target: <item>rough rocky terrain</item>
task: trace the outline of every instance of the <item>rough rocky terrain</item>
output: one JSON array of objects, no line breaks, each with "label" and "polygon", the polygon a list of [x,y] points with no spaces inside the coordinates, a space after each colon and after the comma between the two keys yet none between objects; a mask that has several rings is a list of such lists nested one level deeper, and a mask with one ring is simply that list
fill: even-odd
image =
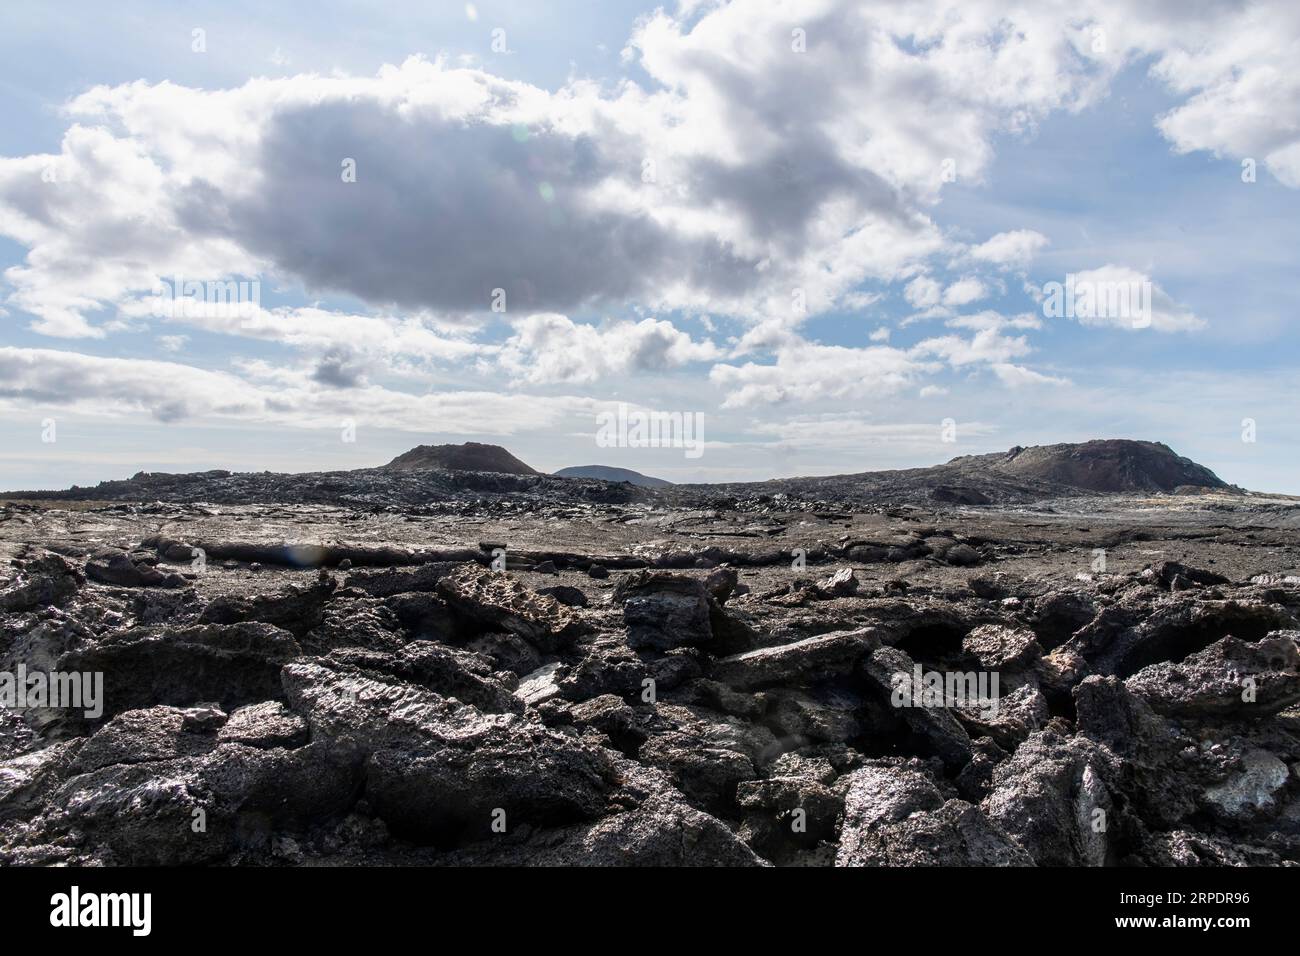
[{"label": "rough rocky terrain", "polygon": [[[384,469],[326,475],[157,475],[0,503],[0,671],[102,673],[103,713],[54,708],[0,709],[0,864],[877,865],[1280,865],[1300,860],[1300,502],[1231,490],[1197,465],[1083,453],[1075,446],[1007,469],[1023,452],[907,472],[749,486],[649,488],[536,475]],[[898,675],[923,672],[997,674],[996,712],[945,696],[898,706]]]}]

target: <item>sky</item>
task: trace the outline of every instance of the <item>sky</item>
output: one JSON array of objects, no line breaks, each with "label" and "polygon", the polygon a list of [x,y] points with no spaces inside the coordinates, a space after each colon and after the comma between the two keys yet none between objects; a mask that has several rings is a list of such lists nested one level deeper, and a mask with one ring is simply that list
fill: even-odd
[{"label": "sky", "polygon": [[[1300,6],[1289,1],[1073,0],[1069,2],[750,0],[653,6],[627,2],[307,3],[195,2],[177,5],[125,1],[0,6],[0,490],[70,487],[152,471],[314,471],[379,465],[415,445],[475,440],[501,444],[539,470],[603,463],[679,481],[733,481],[910,467],[1019,446],[1115,437],[1161,441],[1245,488],[1300,494],[1296,264],[1300,219]],[[621,405],[636,412],[692,415],[704,448],[600,446],[600,416]]]}]

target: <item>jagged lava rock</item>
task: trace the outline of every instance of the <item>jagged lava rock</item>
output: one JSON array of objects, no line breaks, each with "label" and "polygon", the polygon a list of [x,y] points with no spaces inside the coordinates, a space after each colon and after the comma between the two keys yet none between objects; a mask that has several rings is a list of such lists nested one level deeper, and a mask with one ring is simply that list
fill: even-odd
[{"label": "jagged lava rock", "polygon": [[1030,856],[976,807],[957,798],[946,799],[929,775],[915,768],[876,764],[855,771],[849,776],[844,801],[844,819],[835,866],[1033,866]]},{"label": "jagged lava rock", "polygon": [[1150,665],[1129,678],[1126,683],[1130,690],[1147,701],[1153,709],[1164,714],[1186,717],[1262,716],[1278,712],[1300,701],[1300,631],[1277,631],[1254,643],[1226,637],[1177,663],[1166,662]]},{"label": "jagged lava rock", "polygon": [[517,635],[548,654],[571,642],[583,629],[582,621],[552,597],[531,591],[504,572],[488,570],[472,563],[460,567],[439,579],[436,586],[438,595],[458,614],[484,631],[502,631]]}]

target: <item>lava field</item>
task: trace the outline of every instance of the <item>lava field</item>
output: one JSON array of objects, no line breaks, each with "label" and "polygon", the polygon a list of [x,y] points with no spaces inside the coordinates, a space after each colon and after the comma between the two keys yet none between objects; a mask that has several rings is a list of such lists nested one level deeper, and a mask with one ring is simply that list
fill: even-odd
[{"label": "lava field", "polygon": [[[0,709],[0,864],[221,864],[874,866],[969,865],[1273,865],[1300,862],[1300,504],[1236,494],[1079,495],[974,506],[940,500],[878,505],[758,489],[652,492],[598,482],[571,482],[558,498],[548,476],[424,476],[437,493],[409,501],[422,472],[359,472],[342,491],[300,480],[296,501],[275,476],[163,476],[36,500],[8,500],[0,511],[0,672],[95,677],[102,691],[76,709],[31,697]],[[973,698],[962,678],[988,677]]]}]

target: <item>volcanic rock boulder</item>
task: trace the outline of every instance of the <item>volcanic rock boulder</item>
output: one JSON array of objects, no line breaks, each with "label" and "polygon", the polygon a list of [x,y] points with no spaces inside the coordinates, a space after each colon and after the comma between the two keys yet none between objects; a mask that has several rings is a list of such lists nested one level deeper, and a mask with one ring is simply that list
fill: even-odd
[{"label": "volcanic rock boulder", "polygon": [[853,673],[855,665],[881,644],[881,633],[872,627],[857,630],[833,632],[791,643],[758,649],[716,660],[709,668],[711,678],[734,688],[745,690],[777,685],[793,686],[806,682],[839,677]]},{"label": "volcanic rock boulder", "polygon": [[230,625],[206,625],[178,628],[159,626],[135,628],[109,634],[96,644],[68,652],[58,661],[58,671],[103,672],[104,716],[109,717],[122,711],[160,704],[183,706],[213,700],[228,710],[244,704],[280,697],[279,672],[282,664],[300,655],[301,648],[291,634],[266,623],[242,623]]},{"label": "volcanic rock boulder", "polygon": [[1097,605],[1090,595],[1067,589],[1063,589],[1032,597],[1030,609],[1025,618],[1032,627],[1041,645],[1048,650],[1054,649],[1069,640],[1075,632],[1091,623],[1098,614]]},{"label": "volcanic rock boulder", "polygon": [[466,648],[489,658],[498,670],[509,672],[521,678],[541,667],[542,659],[538,650],[518,636],[502,632],[485,634],[468,643]]},{"label": "volcanic rock boulder", "polygon": [[211,751],[217,744],[216,731],[226,720],[226,713],[211,707],[183,708],[156,706],[122,712],[106,723],[79,749],[72,768],[75,773],[83,773],[114,765],[148,763],[177,757],[201,755]]},{"label": "volcanic rock boulder", "polygon": [[604,694],[573,705],[569,712],[570,719],[574,726],[581,728],[590,727],[605,735],[610,741],[612,746],[627,755],[634,756],[648,735],[642,718],[635,709],[613,694]]},{"label": "volcanic rock boulder", "polygon": [[735,568],[727,567],[720,567],[711,571],[705,579],[704,584],[710,596],[719,604],[724,604],[736,592],[739,585],[739,575]]},{"label": "volcanic rock boulder", "polygon": [[30,819],[38,813],[52,792],[70,772],[72,764],[84,743],[82,739],[57,743],[0,761],[0,822],[12,819]]},{"label": "volcanic rock boulder", "polygon": [[655,707],[654,719],[645,725],[649,738],[639,747],[639,760],[668,772],[676,787],[695,805],[712,813],[733,812],[736,788],[741,782],[758,778],[762,767],[779,753],[781,748],[771,731],[762,726],[700,707],[662,704]]},{"label": "volcanic rock boulder", "polygon": [[455,611],[440,595],[424,592],[396,593],[383,599],[382,605],[392,616],[403,631],[412,639],[423,640],[460,641],[468,634],[477,633],[482,628],[482,618],[476,620]]},{"label": "volcanic rock boulder", "polygon": [[846,559],[855,563],[862,564],[877,563],[887,561],[889,546],[881,543],[857,541],[858,542],[847,542],[844,547],[843,554]]},{"label": "volcanic rock boulder", "polygon": [[0,707],[0,761],[22,753],[31,749],[37,738],[36,733],[20,711]]},{"label": "volcanic rock boulder", "polygon": [[989,736],[1003,749],[1012,751],[1033,732],[1046,726],[1051,716],[1047,700],[1035,683],[1026,683],[1007,693],[1001,693],[993,707],[981,704],[954,707],[951,711],[972,737]]},{"label": "volcanic rock boulder", "polygon": [[1187,590],[1191,585],[1206,586],[1228,584],[1228,579],[1222,575],[1202,569],[1187,566],[1178,562],[1165,561],[1143,573],[1143,577],[1159,581],[1167,590]]},{"label": "volcanic rock boulder", "polygon": [[191,562],[203,553],[201,549],[181,541],[162,535],[157,535],[144,539],[141,543],[141,547],[153,547],[157,552],[159,558],[167,561],[178,562]]},{"label": "volcanic rock boulder", "polygon": [[85,578],[70,561],[57,554],[46,552],[24,562],[19,582],[0,593],[0,611],[18,612],[51,606],[61,606],[77,593],[85,583]]},{"label": "volcanic rock boulder", "polygon": [[853,596],[858,590],[860,583],[852,568],[841,568],[826,578],[818,581],[812,586],[811,591],[814,596],[820,599],[830,599]]},{"label": "volcanic rock boulder", "polygon": [[237,708],[217,732],[218,743],[236,743],[263,749],[275,747],[297,747],[307,742],[308,730],[306,722],[299,716],[287,710],[280,701],[267,701]]},{"label": "volcanic rock boulder", "polygon": [[177,708],[161,706],[125,712],[104,724],[93,736],[66,746],[56,768],[38,788],[29,782],[41,810],[29,832],[39,846],[66,846],[73,834],[82,850],[96,860],[135,865],[170,865],[228,861],[244,852],[265,850],[276,828],[310,826],[340,814],[355,800],[359,779],[353,762],[314,744],[293,748],[257,749],[219,739],[227,714],[214,707]]},{"label": "volcanic rock boulder", "polygon": [[655,572],[635,572],[619,582],[613,597],[614,602],[622,604],[628,644],[632,648],[662,652],[682,646],[709,647],[713,639],[708,591],[700,580],[684,575]]},{"label": "volcanic rock boulder", "polygon": [[619,785],[611,794],[611,813],[594,822],[536,831],[519,843],[497,836],[447,855],[441,862],[450,865],[541,866],[730,866],[747,867],[768,865],[719,820],[687,803],[662,771],[616,757],[613,769]]},{"label": "volcanic rock boulder", "polygon": [[76,831],[91,847],[104,846],[118,863],[134,865],[195,864],[225,859],[240,851],[264,849],[277,826],[304,826],[343,812],[355,797],[356,772],[324,748],[312,745],[294,749],[258,749],[227,743],[202,756],[183,756],[132,764],[115,764],[71,777],[50,799],[45,826],[54,834]]},{"label": "volcanic rock boulder", "polygon": [[[105,767],[71,777],[49,800],[53,807],[41,827],[53,835],[76,830],[88,848],[105,848],[115,862],[139,865],[199,864],[216,860],[228,854],[237,844],[230,821],[218,815],[215,799],[200,783],[202,757],[180,757],[172,759]],[[191,828],[199,820],[204,830],[201,838]]]},{"label": "volcanic rock boulder", "polygon": [[1276,713],[1300,701],[1300,652],[1297,648],[1300,631],[1279,631],[1251,644],[1228,636],[1178,663],[1164,662],[1146,667],[1125,681],[1129,689],[1147,701],[1153,709],[1166,715],[1207,719],[1232,716],[1255,717]]},{"label": "volcanic rock boulder", "polygon": [[423,753],[404,750],[382,750],[372,753],[365,764],[366,794],[376,813],[398,834],[415,841],[447,846],[473,837],[490,838],[494,825],[548,826],[601,816],[608,759],[596,748],[578,747],[542,728],[520,725],[468,749],[446,747]]},{"label": "volcanic rock boulder", "polygon": [[1253,848],[1235,846],[1226,840],[1205,835],[1193,830],[1181,829],[1164,833],[1151,834],[1141,856],[1142,861],[1151,866],[1181,867],[1212,866],[1216,867],[1245,866],[1271,862],[1261,859],[1258,851]]},{"label": "volcanic rock boulder", "polygon": [[1067,647],[1059,647],[1034,663],[1033,674],[1038,686],[1051,705],[1064,709],[1072,705],[1072,690],[1088,673],[1088,665],[1081,655]]},{"label": "volcanic rock boulder", "polygon": [[956,773],[972,758],[972,748],[970,736],[948,707],[927,701],[914,684],[917,665],[906,653],[895,647],[876,647],[862,662],[859,669],[880,702],[889,704],[904,722],[926,751],[939,757],[949,771]]},{"label": "volcanic rock boulder", "polygon": [[865,731],[862,696],[842,682],[823,682],[807,688],[773,688],[765,693],[764,723],[784,741],[846,743]]},{"label": "volcanic rock boulder", "polygon": [[1169,600],[1152,608],[1114,608],[1075,634],[1066,646],[1080,653],[1097,673],[1112,673],[1125,678],[1152,664],[1179,660],[1227,636],[1249,641],[1257,640],[1276,630],[1294,629],[1297,619],[1286,607],[1253,600],[1199,600],[1172,596]]},{"label": "volcanic rock boulder", "polygon": [[523,844],[470,851],[444,859],[447,865],[624,867],[629,866],[664,867],[751,867],[768,865],[720,821],[680,800],[656,795],[632,810],[611,814],[593,823],[543,831]]},{"label": "volcanic rock boulder", "polygon": [[[1219,719],[1200,723],[1192,736],[1187,718],[1171,719],[1158,714],[1116,677],[1092,675],[1076,687],[1078,737],[1096,741],[1119,760],[1118,773],[1111,776],[1128,816],[1136,815],[1141,825],[1127,828],[1129,841],[1141,845],[1146,830],[1174,831],[1194,821],[1201,827],[1212,817],[1232,827],[1269,821],[1281,808],[1281,789],[1290,781],[1285,761],[1265,748],[1274,747],[1292,755],[1300,753],[1292,737],[1267,731],[1256,736],[1250,724]],[[1122,832],[1129,820],[1112,821],[1111,832]]]},{"label": "volcanic rock boulder", "polygon": [[443,562],[430,562],[413,567],[400,567],[356,570],[347,575],[345,583],[348,588],[358,588],[373,597],[383,597],[412,592],[425,592],[435,590],[439,580],[457,566]]},{"label": "volcanic rock boulder", "polygon": [[675,683],[672,679],[664,680],[662,674],[628,646],[620,634],[597,634],[574,650],[575,663],[556,681],[559,691],[566,699],[577,702],[607,694],[629,697],[641,694],[645,688],[647,679],[655,680],[658,690],[669,690]]},{"label": "volcanic rock boulder", "polygon": [[86,563],[86,575],[92,580],[107,584],[128,587],[184,587],[187,582],[181,575],[169,572],[165,573],[123,549],[105,548],[94,553]]},{"label": "volcanic rock boulder", "polygon": [[974,548],[963,542],[959,542],[945,552],[942,559],[947,563],[956,566],[972,566],[978,564],[982,559],[980,553]]},{"label": "volcanic rock boulder", "polygon": [[428,688],[443,697],[454,698],[488,713],[523,713],[522,703],[513,693],[514,676],[495,672],[485,656],[466,650],[426,641],[417,641],[406,644],[394,653],[349,648],[337,649],[324,659],[327,666],[335,663],[356,668],[380,679],[392,677]]},{"label": "volcanic rock boulder", "polygon": [[1198,809],[1199,793],[1209,784],[1224,778],[1219,760],[1201,760],[1191,740],[1178,735],[1173,724],[1153,711],[1144,700],[1130,691],[1123,682],[1112,676],[1090,675],[1075,688],[1078,737],[1091,740],[1105,748],[1104,753],[1121,761],[1122,775],[1111,779],[1122,781],[1125,799],[1148,825],[1162,829],[1175,827]]},{"label": "volcanic rock boulder", "polygon": [[505,826],[553,826],[598,817],[603,810],[613,777],[608,752],[581,740],[561,735],[512,714],[485,714],[478,709],[402,681],[379,681],[341,663],[301,662],[284,667],[284,688],[292,709],[306,716],[313,738],[339,754],[349,754],[363,766],[366,800],[395,833],[416,842],[447,846],[493,835],[493,822],[503,821]]},{"label": "volcanic rock boulder", "polygon": [[202,611],[199,621],[205,624],[231,624],[246,621],[267,623],[288,631],[301,638],[310,630],[322,623],[324,606],[338,586],[332,578],[308,587],[291,586],[280,594],[255,595],[251,597],[239,595],[224,595],[216,598]]},{"label": "volcanic rock boulder", "polygon": [[578,588],[566,585],[558,585],[539,589],[537,593],[541,595],[550,596],[566,607],[585,607],[589,604],[586,594]]},{"label": "volcanic rock boulder", "polygon": [[403,615],[409,608],[394,605],[403,598],[423,599],[435,604],[441,612],[437,622],[450,621],[450,613],[442,602],[433,595],[421,594],[401,595],[383,600],[359,596],[350,589],[336,594],[321,608],[320,622],[300,639],[305,652],[316,654],[325,654],[336,648],[354,647],[395,652],[404,642],[426,636],[425,619],[413,610],[409,617]]},{"label": "volcanic rock boulder", "polygon": [[737,790],[737,803],[746,813],[739,833],[742,839],[766,858],[782,862],[792,861],[798,852],[811,850],[835,838],[836,824],[844,806],[843,796],[813,778],[792,775],[771,777],[739,783]]},{"label": "volcanic rock boulder", "polygon": [[994,671],[1011,670],[1022,670],[1032,665],[1044,653],[1033,632],[1027,629],[1009,627],[997,624],[989,624],[975,628],[964,637],[962,643],[963,651],[975,657],[983,668]]},{"label": "volcanic rock boulder", "polygon": [[844,817],[835,866],[1030,866],[1034,861],[1013,839],[976,807],[959,799],[946,799],[930,775],[917,767],[879,763],[858,769],[849,775],[844,800]]},{"label": "volcanic rock boulder", "polygon": [[538,708],[545,702],[561,698],[559,682],[567,672],[568,667],[558,661],[540,666],[535,670],[521,677],[514,693],[517,698],[527,707]]},{"label": "volcanic rock boulder", "polygon": [[1242,754],[1240,771],[1222,783],[1206,790],[1204,796],[1220,816],[1237,821],[1248,821],[1259,815],[1267,815],[1277,807],[1290,776],[1290,768],[1275,755],[1261,748],[1253,748]]},{"label": "volcanic rock boulder", "polygon": [[1116,758],[1101,746],[1083,737],[1065,737],[1050,728],[1034,733],[994,771],[992,790],[980,806],[986,816],[1029,854],[1037,865],[1075,866],[1080,865],[1101,866],[1111,861],[1108,835],[1113,828],[1107,817],[1114,811],[1106,780],[1118,772]]},{"label": "volcanic rock boulder", "polygon": [[584,629],[581,620],[552,597],[532,592],[505,573],[488,570],[474,564],[460,566],[437,582],[436,591],[455,613],[480,631],[500,631],[517,635],[546,653],[552,653],[571,642]]}]

